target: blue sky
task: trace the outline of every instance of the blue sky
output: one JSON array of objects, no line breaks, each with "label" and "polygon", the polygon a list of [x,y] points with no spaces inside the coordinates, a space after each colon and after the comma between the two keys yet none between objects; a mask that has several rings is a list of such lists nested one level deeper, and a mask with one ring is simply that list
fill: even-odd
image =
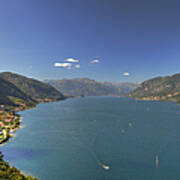
[{"label": "blue sky", "polygon": [[[180,0],[96,0],[18,0],[14,1],[10,0],[1,0],[0,5],[0,61],[1,67],[0,71],[12,71],[42,80],[45,79],[56,79],[82,77],[87,77],[102,81],[129,81],[133,82],[145,80],[157,76],[169,75],[180,72],[180,13],[179,9],[180,5]],[[71,69],[64,67],[55,67],[54,63],[71,63],[64,61],[68,58],[72,58],[80,61],[73,63]],[[123,73],[129,72],[131,76],[123,76]],[[79,64],[81,68],[75,68],[74,64]],[[92,60],[99,60],[99,62],[91,63]]]}]

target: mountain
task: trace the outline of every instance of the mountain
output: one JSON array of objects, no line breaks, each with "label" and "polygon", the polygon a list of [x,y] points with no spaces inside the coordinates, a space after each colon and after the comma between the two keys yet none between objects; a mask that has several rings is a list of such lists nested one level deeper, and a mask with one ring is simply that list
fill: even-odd
[{"label": "mountain", "polygon": [[54,88],[48,84],[31,78],[28,78],[24,76],[8,72],[3,72],[5,73],[0,73],[0,78],[2,78],[7,81],[11,82],[13,84],[23,92],[32,98],[36,100],[42,99],[46,99],[59,100],[64,98],[63,94],[58,91]]},{"label": "mountain", "polygon": [[180,102],[180,74],[176,74],[171,76],[158,77],[145,81],[144,82],[140,84],[140,86],[131,93],[129,95],[130,97],[134,97],[138,99],[151,100],[168,100],[173,101]]},{"label": "mountain", "polygon": [[7,81],[2,78],[0,78],[0,104],[5,104],[10,106],[15,105],[14,101],[10,98],[8,97],[14,97],[19,98],[27,102],[29,104],[37,102],[34,100],[19,89],[13,84]]},{"label": "mountain", "polygon": [[123,94],[128,93],[135,89],[137,86],[137,84],[133,83],[120,83],[104,82],[100,82],[87,78],[74,78],[76,79],[72,79],[52,80],[48,80],[44,81],[47,82],[58,90],[62,92],[63,94],[73,96],[82,96],[80,95],[89,96],[105,96],[114,95],[118,96]]},{"label": "mountain", "polygon": [[122,94],[127,94],[131,92],[137,88],[139,86],[138,83],[133,83],[125,82],[121,83],[117,82],[103,82],[103,84],[104,84],[111,87],[115,89],[116,93],[122,95],[120,94],[124,95]]},{"label": "mountain", "polygon": [[50,101],[60,100],[65,98],[62,93],[61,93],[54,88],[48,84],[34,79],[28,78],[24,76],[8,72],[2,72],[4,73],[0,73],[0,104],[9,105],[20,104],[24,104],[24,103],[29,106],[31,105],[33,106],[39,102],[43,102]]}]

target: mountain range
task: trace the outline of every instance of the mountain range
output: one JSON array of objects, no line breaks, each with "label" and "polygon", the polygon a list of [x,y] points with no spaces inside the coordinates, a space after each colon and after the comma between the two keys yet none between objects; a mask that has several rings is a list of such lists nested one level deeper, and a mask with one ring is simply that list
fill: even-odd
[{"label": "mountain range", "polygon": [[133,90],[138,87],[138,84],[136,83],[126,83],[106,82],[100,82],[87,78],[73,78],[75,79],[71,79],[53,80],[45,80],[45,81],[54,87],[65,95],[72,96],[82,96],[80,95],[87,96],[108,96],[113,95],[118,96],[129,93]]},{"label": "mountain range", "polygon": [[48,102],[65,99],[67,95],[68,96],[108,96],[112,95],[117,96],[125,96],[132,97],[137,99],[150,100],[165,100],[174,101],[180,103],[180,74],[176,74],[171,76],[158,77],[150,79],[145,81],[140,84],[136,83],[128,83],[106,82],[100,82],[87,78],[64,79],[60,80],[46,80],[43,82],[30,78],[17,74],[9,72],[4,72],[0,74],[0,105],[17,106],[24,103],[28,106],[34,106],[38,103],[43,102]]}]

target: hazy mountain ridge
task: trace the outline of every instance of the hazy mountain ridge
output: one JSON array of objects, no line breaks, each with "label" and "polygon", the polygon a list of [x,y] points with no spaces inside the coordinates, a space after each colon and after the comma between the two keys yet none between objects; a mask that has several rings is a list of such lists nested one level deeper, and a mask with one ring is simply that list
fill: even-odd
[{"label": "hazy mountain ridge", "polygon": [[131,93],[130,94],[129,96],[134,97],[139,99],[150,100],[148,99],[157,100],[168,100],[173,101],[180,102],[180,74],[176,74],[171,76],[158,77],[145,81],[144,82],[140,84],[140,86]]},{"label": "hazy mountain ridge", "polygon": [[139,86],[139,84],[137,83],[123,82],[104,82],[102,83],[108,86],[110,86],[116,89],[118,95],[119,94],[126,94],[131,92]]},{"label": "hazy mountain ridge", "polygon": [[130,93],[133,90],[139,85],[135,83],[125,83],[105,82],[100,82],[87,78],[73,78],[75,79],[71,79],[53,80],[44,80],[51,85],[61,92],[66,95],[77,96],[83,95],[88,96],[106,96],[113,95],[118,96],[124,94]]}]

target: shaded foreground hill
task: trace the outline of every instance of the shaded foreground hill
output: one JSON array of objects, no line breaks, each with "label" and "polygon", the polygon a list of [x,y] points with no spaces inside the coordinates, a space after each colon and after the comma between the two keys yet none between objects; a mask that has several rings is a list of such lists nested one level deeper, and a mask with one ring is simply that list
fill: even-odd
[{"label": "shaded foreground hill", "polygon": [[7,81],[2,78],[0,78],[0,104],[5,105],[14,106],[15,104],[11,98],[9,97],[14,97],[22,99],[23,101],[27,101],[25,102],[30,105],[31,103],[32,105],[36,103],[36,101],[34,100],[29,96],[23,92],[13,84],[11,82]]},{"label": "shaded foreground hill", "polygon": [[[13,105],[17,99],[16,98],[23,100],[22,102],[24,102],[28,105],[33,105],[39,102],[54,101],[64,99],[64,98],[63,94],[58,91],[54,88],[48,84],[31,78],[28,78],[24,76],[8,72],[3,72],[5,73],[0,73],[0,87],[1,85],[0,92],[0,104],[11,105]],[[9,97],[14,97],[12,98]]]}]

